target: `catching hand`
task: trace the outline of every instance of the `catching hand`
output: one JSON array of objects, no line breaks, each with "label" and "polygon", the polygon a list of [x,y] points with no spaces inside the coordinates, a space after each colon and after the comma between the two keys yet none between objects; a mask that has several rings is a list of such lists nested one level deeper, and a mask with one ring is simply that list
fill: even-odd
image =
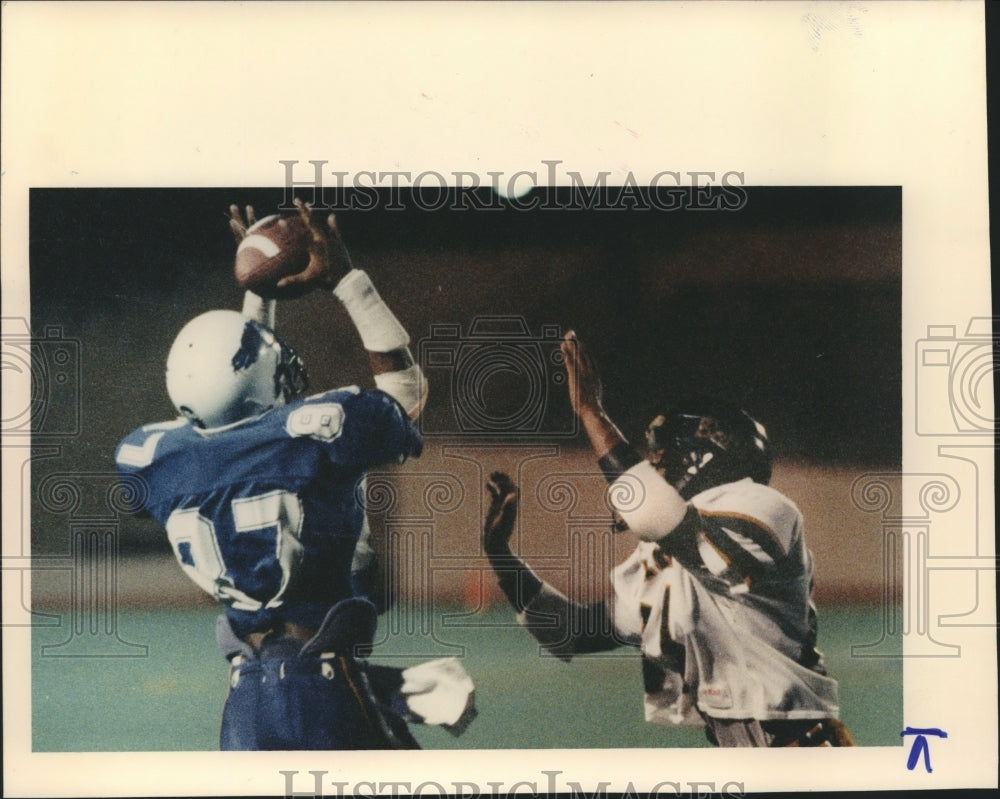
[{"label": "catching hand", "polygon": [[561,348],[567,372],[567,386],[573,411],[579,416],[586,411],[603,412],[602,397],[603,389],[601,379],[595,363],[578,338],[575,332],[571,330],[565,334]]},{"label": "catching hand", "polygon": [[487,554],[500,554],[509,553],[509,540],[512,534],[517,511],[517,488],[509,476],[502,472],[493,472],[487,484],[487,488],[491,496],[491,503],[486,516],[483,541],[484,549]]},{"label": "catching hand", "polygon": [[245,206],[246,218],[244,219],[239,208],[236,204],[231,204],[229,208],[230,213],[229,218],[229,225],[237,245],[245,238],[248,228],[255,224],[257,220],[253,207],[249,205]]},{"label": "catching hand", "polygon": [[332,213],[328,215],[324,227],[316,223],[311,206],[296,197],[294,203],[302,220],[313,235],[309,250],[310,260],[305,269],[299,273],[282,278],[277,284],[277,288],[282,289],[295,284],[307,284],[321,288],[332,289],[353,267],[349,254],[340,236],[335,217]]}]

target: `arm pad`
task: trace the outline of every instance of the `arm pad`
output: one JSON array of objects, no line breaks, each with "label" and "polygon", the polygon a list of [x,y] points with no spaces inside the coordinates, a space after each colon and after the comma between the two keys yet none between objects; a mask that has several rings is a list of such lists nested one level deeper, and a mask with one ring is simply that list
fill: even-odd
[{"label": "arm pad", "polygon": [[647,541],[658,541],[675,529],[683,520],[688,510],[688,504],[681,496],[655,469],[649,461],[643,461],[626,470],[608,489],[611,504],[632,531],[641,539]]},{"label": "arm pad", "polygon": [[341,279],[332,292],[342,302],[359,333],[364,347],[370,351],[383,353],[408,346],[410,339],[406,331],[398,320],[379,295],[369,277],[363,270],[353,269]]},{"label": "arm pad", "polygon": [[419,365],[415,364],[403,370],[379,373],[374,376],[374,380],[377,387],[397,400],[411,419],[416,419],[422,410],[427,398],[427,385]]}]

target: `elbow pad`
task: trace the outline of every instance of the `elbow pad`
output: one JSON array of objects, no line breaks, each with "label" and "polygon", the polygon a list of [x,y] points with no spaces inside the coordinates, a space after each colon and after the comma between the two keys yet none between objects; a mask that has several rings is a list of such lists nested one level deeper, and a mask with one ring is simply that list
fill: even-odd
[{"label": "elbow pad", "polygon": [[688,509],[688,504],[681,496],[655,469],[649,461],[643,461],[626,470],[607,490],[611,506],[639,538],[645,541],[658,541],[675,529],[683,521]]},{"label": "elbow pad", "polygon": [[394,398],[402,407],[411,419],[416,419],[422,410],[427,398],[427,385],[419,365],[415,364],[403,370],[382,373],[375,375],[374,380],[377,387]]}]

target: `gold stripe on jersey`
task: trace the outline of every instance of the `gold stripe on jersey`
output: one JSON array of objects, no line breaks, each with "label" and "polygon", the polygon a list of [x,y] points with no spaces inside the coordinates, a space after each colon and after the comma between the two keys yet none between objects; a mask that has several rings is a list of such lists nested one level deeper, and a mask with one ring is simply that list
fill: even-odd
[{"label": "gold stripe on jersey", "polygon": [[721,518],[698,513],[702,523],[701,532],[707,542],[717,551],[740,582],[744,582],[749,587],[764,575],[768,565],[759,560],[731,537],[728,531],[721,525]]},{"label": "gold stripe on jersey", "polygon": [[749,515],[728,511],[699,510],[699,515],[703,517],[712,517],[717,519],[731,521],[735,532],[752,540],[759,546],[776,562],[786,555],[787,551],[784,545],[772,529],[762,521]]}]

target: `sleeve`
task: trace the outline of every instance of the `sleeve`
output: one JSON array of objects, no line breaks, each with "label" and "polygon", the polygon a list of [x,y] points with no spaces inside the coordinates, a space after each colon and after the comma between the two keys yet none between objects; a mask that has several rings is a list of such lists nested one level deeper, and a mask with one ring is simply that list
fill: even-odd
[{"label": "sleeve", "polygon": [[117,446],[114,454],[116,466],[119,474],[134,474],[150,466],[155,459],[160,442],[165,437],[165,430],[151,430],[144,427],[135,430],[125,437]]},{"label": "sleeve", "polygon": [[537,594],[517,616],[518,620],[545,649],[562,660],[568,661],[575,655],[612,650],[626,643],[617,633],[606,602],[602,601],[586,605],[572,601],[547,583],[543,583]]},{"label": "sleeve", "polygon": [[571,600],[543,580],[519,557],[511,552],[507,541],[497,545],[486,544],[488,559],[498,579],[498,584],[513,608],[520,624],[547,650],[561,659],[568,661],[576,654],[611,650],[627,642],[617,635],[609,605],[604,600],[585,605]]},{"label": "sleeve", "polygon": [[119,442],[114,454],[120,487],[120,498],[132,513],[145,513],[154,500],[153,491],[158,482],[156,476],[163,472],[157,462],[163,451],[171,446],[169,439],[173,432],[188,425],[187,420],[179,419],[174,421],[149,424],[135,430]]},{"label": "sleeve", "polygon": [[352,392],[333,392],[308,400],[290,414],[288,422],[289,429],[300,430],[324,442],[328,458],[337,465],[365,469],[384,464],[402,463],[409,457],[418,457],[422,451],[422,440],[418,431],[397,401],[379,389]]},{"label": "sleeve", "polygon": [[414,423],[408,416],[406,411],[395,398],[379,389],[374,389],[361,393],[355,402],[363,402],[365,407],[365,417],[368,422],[364,437],[369,448],[367,465],[376,465],[386,463],[402,463],[409,457],[418,457],[422,452],[422,439]]},{"label": "sleeve", "polygon": [[790,567],[788,555],[801,536],[801,514],[791,502],[774,490],[747,480],[720,487],[701,499],[697,498],[680,525],[659,541],[660,547],[689,567],[703,567],[729,584],[731,592],[746,591],[755,583]]},{"label": "sleeve", "polygon": [[134,450],[128,449],[137,445],[129,442],[134,440],[134,434],[122,441],[116,449],[115,456],[117,470],[118,488],[118,496],[124,508],[133,515],[145,517],[149,515],[146,505],[150,496],[150,487],[143,469],[129,462],[130,455]]},{"label": "sleeve", "polygon": [[771,488],[748,480],[744,480],[723,487],[719,490],[707,494],[704,499],[696,502],[700,515],[726,525],[735,533],[743,533],[746,539],[762,549],[775,561],[791,550],[801,533],[801,512],[788,498]]}]

